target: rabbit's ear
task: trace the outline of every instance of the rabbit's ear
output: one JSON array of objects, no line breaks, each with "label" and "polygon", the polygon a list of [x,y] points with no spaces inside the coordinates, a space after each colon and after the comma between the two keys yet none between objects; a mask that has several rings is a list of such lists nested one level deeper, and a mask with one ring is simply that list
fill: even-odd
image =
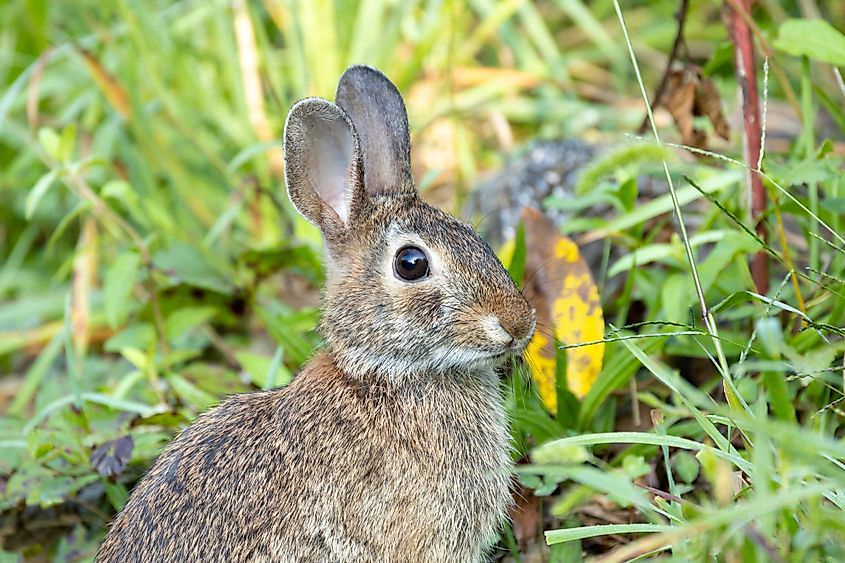
[{"label": "rabbit's ear", "polygon": [[361,140],[364,170],[364,186],[369,194],[376,195],[395,193],[415,194],[415,190],[410,163],[410,143],[407,113],[401,96],[397,89],[383,73],[368,66],[356,65],[348,68],[339,80],[336,95],[336,102],[349,116]]},{"label": "rabbit's ear", "polygon": [[362,160],[357,135],[348,116],[335,104],[321,98],[308,98],[297,103],[291,108],[285,124],[284,145],[285,177],[289,196],[293,204],[302,215],[321,229],[328,239],[337,238],[345,229],[350,216],[363,193]]}]

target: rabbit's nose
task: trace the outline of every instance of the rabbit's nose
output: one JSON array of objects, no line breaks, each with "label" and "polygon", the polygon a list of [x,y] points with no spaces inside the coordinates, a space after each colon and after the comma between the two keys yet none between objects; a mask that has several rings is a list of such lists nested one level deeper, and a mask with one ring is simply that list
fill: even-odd
[{"label": "rabbit's nose", "polygon": [[522,342],[528,339],[532,334],[534,330],[536,321],[534,309],[523,299],[513,299],[506,302],[500,309],[497,316],[501,326],[512,338],[514,342]]}]

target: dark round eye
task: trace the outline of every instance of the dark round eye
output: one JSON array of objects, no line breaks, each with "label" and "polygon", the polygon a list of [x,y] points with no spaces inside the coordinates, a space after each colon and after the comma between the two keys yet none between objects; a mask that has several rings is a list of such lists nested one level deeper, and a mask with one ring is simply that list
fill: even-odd
[{"label": "dark round eye", "polygon": [[408,281],[413,281],[423,278],[429,274],[429,265],[428,260],[424,252],[419,248],[412,246],[408,246],[402,248],[398,251],[394,260],[394,271],[399,278]]}]

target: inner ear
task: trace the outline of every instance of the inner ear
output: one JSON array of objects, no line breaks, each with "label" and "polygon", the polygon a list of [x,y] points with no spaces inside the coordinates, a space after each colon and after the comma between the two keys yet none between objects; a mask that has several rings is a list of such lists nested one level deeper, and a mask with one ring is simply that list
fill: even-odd
[{"label": "inner ear", "polygon": [[350,204],[347,189],[347,175],[352,161],[353,145],[351,130],[341,119],[325,119],[325,116],[316,113],[303,117],[303,124],[306,129],[311,147],[305,154],[305,171],[311,184],[320,197],[339,217],[345,224],[348,220]]},{"label": "inner ear", "polygon": [[349,68],[341,77],[337,88],[336,102],[349,116],[360,139],[364,170],[364,184],[366,191],[373,195],[396,193],[416,194],[410,163],[410,143],[407,113],[400,94],[396,88],[384,74],[370,67],[357,65]]},{"label": "inner ear", "polygon": [[298,102],[291,110],[286,121],[284,138],[285,174],[289,197],[299,212],[310,221],[320,227],[328,239],[339,236],[348,223],[352,211],[358,203],[363,194],[362,164],[358,138],[349,117],[335,104],[319,98],[310,98]]}]

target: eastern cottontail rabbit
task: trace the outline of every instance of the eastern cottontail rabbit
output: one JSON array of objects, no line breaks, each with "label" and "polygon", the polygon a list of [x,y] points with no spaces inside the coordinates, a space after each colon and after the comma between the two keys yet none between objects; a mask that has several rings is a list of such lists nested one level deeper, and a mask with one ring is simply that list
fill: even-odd
[{"label": "eastern cottontail rabbit", "polygon": [[506,356],[521,352],[534,331],[535,315],[489,247],[466,225],[419,200],[411,173],[407,115],[398,91],[383,74],[365,66],[353,66],[340,78],[335,104],[319,98],[303,99],[290,110],[285,127],[285,166],[288,194],[299,212],[321,229],[327,246],[327,274],[321,330],[327,344],[286,388],[231,397],[205,414],[175,439],[135,488],[123,511],[117,516],[99,552],[97,561],[480,561],[507,514],[511,463],[508,426],[494,369]]}]

